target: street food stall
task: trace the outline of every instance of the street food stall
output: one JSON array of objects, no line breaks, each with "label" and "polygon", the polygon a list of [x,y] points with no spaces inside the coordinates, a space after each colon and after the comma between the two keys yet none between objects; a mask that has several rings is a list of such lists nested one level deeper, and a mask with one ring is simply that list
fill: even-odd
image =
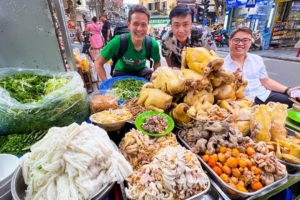
[{"label": "street food stall", "polygon": [[[63,72],[65,68],[59,45],[54,44],[57,65],[47,63],[47,56],[40,51],[32,60],[19,57],[10,63],[1,58],[0,69],[0,151],[1,160],[13,160],[4,164],[5,173],[0,175],[0,199],[158,199],[267,199],[283,191],[299,199],[299,190],[292,194],[286,189],[300,182],[300,154],[299,111],[297,105],[289,110],[286,105],[273,102],[263,105],[253,105],[253,101],[245,97],[244,93],[247,83],[239,73],[230,73],[222,68],[224,60],[215,53],[204,48],[188,48],[183,51],[181,69],[177,70],[167,67],[160,67],[154,72],[150,82],[139,77],[123,76],[109,79],[100,85],[98,93],[88,96],[80,76],[77,72]],[[19,4],[6,4],[19,12],[26,5]],[[45,6],[47,2],[34,1],[51,17]],[[50,32],[49,37],[55,42],[54,32]],[[46,29],[38,26],[42,32]],[[31,63],[36,59],[37,65]]]}]

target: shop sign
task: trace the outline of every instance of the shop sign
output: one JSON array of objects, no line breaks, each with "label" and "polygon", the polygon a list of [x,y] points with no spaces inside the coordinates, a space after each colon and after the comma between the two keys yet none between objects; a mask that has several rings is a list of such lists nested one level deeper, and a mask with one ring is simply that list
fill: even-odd
[{"label": "shop sign", "polygon": [[169,19],[151,19],[149,24],[168,24],[169,23]]},{"label": "shop sign", "polygon": [[248,0],[245,6],[245,7],[250,8],[251,8],[255,7],[256,1],[257,0]]},{"label": "shop sign", "polygon": [[246,4],[248,0],[226,0],[227,6],[228,8],[232,8],[244,5]]}]

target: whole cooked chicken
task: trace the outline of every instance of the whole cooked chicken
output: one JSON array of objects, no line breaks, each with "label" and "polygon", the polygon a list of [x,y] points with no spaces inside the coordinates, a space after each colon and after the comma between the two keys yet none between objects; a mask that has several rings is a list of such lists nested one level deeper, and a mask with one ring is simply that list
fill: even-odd
[{"label": "whole cooked chicken", "polygon": [[165,110],[171,106],[172,101],[173,97],[166,93],[158,89],[152,88],[152,84],[145,84],[142,89],[140,93],[140,96],[137,103],[139,104],[137,105],[143,105],[146,109],[158,111],[160,112],[164,112]]},{"label": "whole cooked chicken", "polygon": [[206,77],[207,77],[210,72],[216,70],[220,69],[224,62],[224,60],[220,57],[213,51],[202,47],[195,48],[191,48],[187,47],[186,50],[185,63],[187,64],[188,68],[193,70]]},{"label": "whole cooked chicken", "polygon": [[171,95],[173,95],[184,92],[185,90],[185,80],[181,71],[177,70],[173,70],[172,68],[168,67],[159,67],[152,75],[152,82],[154,86],[154,88],[159,89]]}]

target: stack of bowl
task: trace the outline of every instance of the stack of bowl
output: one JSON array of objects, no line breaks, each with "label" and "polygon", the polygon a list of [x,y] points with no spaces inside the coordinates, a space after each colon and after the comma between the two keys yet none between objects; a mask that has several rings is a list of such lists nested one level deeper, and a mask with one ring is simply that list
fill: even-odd
[{"label": "stack of bowl", "polygon": [[0,200],[10,200],[12,199],[11,188],[11,183],[12,177],[15,171],[19,165],[19,160],[16,156],[8,154],[0,154],[0,167],[1,165],[0,174]]}]

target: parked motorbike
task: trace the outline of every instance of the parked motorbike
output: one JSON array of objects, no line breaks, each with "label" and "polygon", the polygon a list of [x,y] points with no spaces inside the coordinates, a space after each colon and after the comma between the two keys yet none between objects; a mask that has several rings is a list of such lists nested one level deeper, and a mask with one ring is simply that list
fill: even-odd
[{"label": "parked motorbike", "polygon": [[228,46],[229,37],[228,36],[224,30],[217,31],[216,29],[216,31],[212,33],[216,44],[218,48],[219,47],[223,47],[224,45]]},{"label": "parked motorbike", "polygon": [[250,50],[262,50],[262,39],[260,34],[258,33],[254,33],[253,39],[254,37],[254,39],[251,45]]}]

